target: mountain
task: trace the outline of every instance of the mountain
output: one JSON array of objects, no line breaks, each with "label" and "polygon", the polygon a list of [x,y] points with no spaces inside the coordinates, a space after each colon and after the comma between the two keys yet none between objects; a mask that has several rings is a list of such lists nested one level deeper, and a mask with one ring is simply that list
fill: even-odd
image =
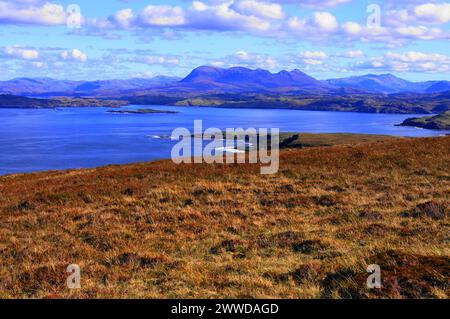
[{"label": "mountain", "polygon": [[254,70],[241,67],[234,67],[227,69],[206,66],[202,66],[195,69],[186,77],[178,83],[178,87],[188,87],[206,90],[244,91],[248,92],[267,91],[310,91],[323,92],[333,88],[329,85],[317,80],[298,70],[289,71],[283,71],[276,73],[272,73],[266,70],[258,69]]},{"label": "mountain", "polygon": [[436,81],[438,82],[433,82],[433,84],[429,87],[426,90],[427,93],[437,93],[441,92],[450,91],[450,81]]},{"label": "mountain", "polygon": [[0,82],[0,94],[28,95],[38,94],[52,92],[63,92],[72,91],[76,86],[81,84],[81,81],[75,81],[57,80],[49,78],[18,78],[7,81]]},{"label": "mountain", "polygon": [[209,66],[201,66],[191,71],[184,79],[173,77],[160,76],[148,79],[142,78],[135,78],[123,80],[80,81],[58,80],[47,78],[21,78],[0,82],[0,94],[6,94],[39,97],[67,96],[72,97],[108,97],[115,98],[151,95],[158,96],[165,95],[188,96],[209,93],[278,93],[301,94],[326,94],[335,95],[372,94],[426,93],[430,94],[450,91],[450,81],[413,82],[402,79],[390,74],[377,75],[373,74],[320,81],[297,69],[290,71],[282,71],[274,73],[261,69],[254,70],[242,67],[220,68]]},{"label": "mountain", "polygon": [[91,81],[79,81],[57,80],[49,78],[17,78],[12,80],[0,82],[0,94],[7,94],[29,96],[41,96],[62,95],[66,96],[79,95],[98,95],[136,90],[146,89],[152,87],[164,85],[168,83],[179,81],[180,78],[161,76],[147,79],[141,78],[134,78],[126,80],[113,80]]},{"label": "mountain", "polygon": [[402,79],[391,74],[382,74],[380,75],[372,74],[362,76],[358,76],[336,79],[325,80],[324,83],[341,88],[349,88],[363,90],[372,93],[390,94],[411,92],[412,93],[437,93],[450,90],[450,81],[444,81],[413,82]]},{"label": "mountain", "polygon": [[134,78],[127,80],[109,80],[86,82],[83,83],[74,88],[74,91],[78,93],[103,93],[111,91],[120,91],[139,90],[157,86],[165,85],[165,84],[179,81],[179,78],[171,77],[159,76],[154,78],[144,79],[138,78]]}]

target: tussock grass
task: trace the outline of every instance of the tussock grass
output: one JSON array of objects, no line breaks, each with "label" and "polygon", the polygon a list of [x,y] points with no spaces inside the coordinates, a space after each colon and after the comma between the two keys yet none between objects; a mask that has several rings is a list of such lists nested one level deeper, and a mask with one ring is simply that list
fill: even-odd
[{"label": "tussock grass", "polygon": [[[169,161],[81,170],[8,176],[0,178],[0,297],[9,298],[338,298],[449,298],[449,253],[450,137],[419,139],[395,139],[351,145],[283,150],[281,154],[280,173],[272,176],[260,175],[258,165],[175,165]],[[82,289],[75,291],[65,288],[66,266],[76,263],[82,268]],[[367,265],[378,263],[382,268],[383,290],[367,290]]]}]

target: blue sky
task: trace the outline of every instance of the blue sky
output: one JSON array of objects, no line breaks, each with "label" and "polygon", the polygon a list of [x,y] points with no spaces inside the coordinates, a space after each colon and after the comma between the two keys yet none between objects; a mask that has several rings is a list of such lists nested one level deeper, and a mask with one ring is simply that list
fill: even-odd
[{"label": "blue sky", "polygon": [[350,76],[371,73],[390,73],[414,81],[450,79],[450,2],[427,0],[393,0],[377,1],[355,0],[206,0],[198,1],[178,0],[162,1],[158,0],[58,1],[24,0],[0,1],[0,80],[22,77],[46,77],[84,80],[141,77],[150,77],[158,75],[184,76],[199,65],[212,65],[220,67],[242,66],[268,69],[273,72],[297,68],[320,79]]}]

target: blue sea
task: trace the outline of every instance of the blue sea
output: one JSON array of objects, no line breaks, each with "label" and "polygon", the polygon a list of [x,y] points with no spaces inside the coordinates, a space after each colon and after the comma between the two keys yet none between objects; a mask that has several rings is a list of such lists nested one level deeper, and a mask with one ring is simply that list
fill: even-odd
[{"label": "blue sea", "polygon": [[407,118],[421,115],[376,114],[333,112],[288,110],[284,109],[236,109],[196,107],[146,106],[128,106],[123,109],[134,109],[147,108],[180,112],[176,114],[124,114],[108,113],[109,108],[63,108],[55,110],[51,109],[0,109],[0,175],[28,172],[64,169],[96,167],[111,164],[121,164],[169,158],[172,147],[176,142],[168,137],[176,127],[185,127],[192,131],[194,120],[203,120],[203,128],[216,127],[221,129],[232,128],[279,128],[281,132],[335,133],[339,132],[354,133],[382,134],[417,137],[434,136],[450,134],[450,131],[436,131],[394,126]]}]

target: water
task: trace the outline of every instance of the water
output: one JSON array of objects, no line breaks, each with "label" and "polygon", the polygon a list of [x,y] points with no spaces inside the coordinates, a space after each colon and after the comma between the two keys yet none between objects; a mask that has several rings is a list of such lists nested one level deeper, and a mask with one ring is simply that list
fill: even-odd
[{"label": "water", "polygon": [[[193,131],[193,120],[202,119],[204,128],[215,127],[222,129],[229,127],[279,128],[283,132],[335,133],[340,132],[378,134],[385,134],[401,136],[435,136],[450,133],[450,131],[436,131],[394,126],[412,115],[321,112],[273,109],[272,110],[203,108],[156,106],[148,106],[153,109],[178,111],[178,114],[118,114],[108,113],[106,108],[68,108],[55,110],[45,109],[0,109],[0,175],[36,171],[94,167],[111,164],[120,164],[169,158],[171,149],[175,142],[163,137],[170,135],[174,128],[183,126]],[[138,106],[126,109],[146,107]]]}]

